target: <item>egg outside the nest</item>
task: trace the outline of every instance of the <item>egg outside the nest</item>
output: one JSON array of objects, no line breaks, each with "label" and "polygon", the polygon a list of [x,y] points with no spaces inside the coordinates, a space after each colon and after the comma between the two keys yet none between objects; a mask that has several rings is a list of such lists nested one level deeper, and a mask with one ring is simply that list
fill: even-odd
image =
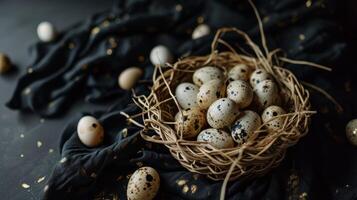
[{"label": "egg outside the nest", "polygon": [[141,167],[132,174],[129,180],[127,188],[127,196],[128,200],[150,200],[154,199],[160,187],[160,177],[158,173],[154,168],[150,167]]},{"label": "egg outside the nest", "polygon": [[83,116],[79,121],[77,127],[77,133],[80,140],[85,146],[90,147],[95,147],[99,145],[103,142],[104,136],[104,130],[103,128],[97,119],[91,116]]}]

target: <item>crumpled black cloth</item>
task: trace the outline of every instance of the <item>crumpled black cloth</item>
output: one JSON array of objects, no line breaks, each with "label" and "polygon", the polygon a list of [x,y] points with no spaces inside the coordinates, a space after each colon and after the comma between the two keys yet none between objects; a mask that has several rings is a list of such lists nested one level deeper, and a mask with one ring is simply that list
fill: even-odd
[{"label": "crumpled black cloth", "polygon": [[[134,65],[141,67],[146,71],[143,79],[150,81],[153,67],[147,57],[153,46],[160,44],[167,45],[176,58],[188,55],[203,55],[210,52],[210,45],[216,29],[226,26],[232,26],[246,31],[256,42],[260,43],[259,31],[254,13],[247,1],[219,0],[178,1],[168,0],[118,0],[110,12],[98,14],[84,22],[73,26],[56,41],[49,44],[38,43],[32,48],[36,56],[29,72],[20,78],[13,96],[7,104],[11,108],[32,111],[44,117],[53,117],[68,109],[75,99],[83,99],[95,103],[115,98],[116,102],[109,110],[89,113],[100,119],[105,129],[105,140],[102,146],[89,149],[81,144],[76,133],[76,125],[81,115],[76,116],[64,130],[60,146],[63,159],[57,164],[44,190],[43,199],[97,199],[118,197],[125,200],[127,176],[140,166],[151,166],[158,170],[161,178],[161,186],[157,199],[218,199],[222,182],[209,180],[203,176],[188,172],[173,158],[164,146],[145,142],[141,138],[139,134],[140,129],[127,122],[120,112],[131,114],[139,112],[138,108],[130,102],[131,94],[118,88],[117,83],[118,74],[126,68]],[[309,134],[295,146],[290,148],[285,159],[280,166],[264,176],[250,180],[229,182],[225,198],[233,199],[357,199],[356,149],[348,144],[344,136],[344,126],[356,111],[356,93],[352,93],[356,86],[355,69],[348,66],[352,54],[346,48],[346,43],[340,35],[340,28],[334,17],[336,2],[332,0],[328,1],[273,0],[269,1],[257,0],[255,3],[263,19],[269,49],[282,48],[290,58],[305,60],[333,66],[334,72],[330,73],[308,67],[292,65],[288,67],[302,80],[316,85],[326,90],[342,104],[344,112],[336,112],[335,105],[319,93],[312,91],[311,101],[314,109],[321,112],[314,117]],[[196,40],[191,40],[191,32],[201,21],[207,24],[213,29],[211,34]],[[142,82],[135,89],[137,94],[145,94],[148,90],[149,84]],[[232,45],[240,41],[234,36],[228,34],[223,38]]]}]

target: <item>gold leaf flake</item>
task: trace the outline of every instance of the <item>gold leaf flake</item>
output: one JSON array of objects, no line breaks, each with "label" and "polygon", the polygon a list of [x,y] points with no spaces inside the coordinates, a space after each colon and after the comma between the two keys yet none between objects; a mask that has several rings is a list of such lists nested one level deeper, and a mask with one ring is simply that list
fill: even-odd
[{"label": "gold leaf flake", "polygon": [[113,51],[112,49],[107,49],[107,52],[106,50],[107,55],[112,55]]},{"label": "gold leaf flake", "polygon": [[23,93],[26,95],[30,94],[31,92],[31,88],[26,88]]},{"label": "gold leaf flake", "polygon": [[37,146],[39,149],[42,145],[42,142],[41,141],[37,141]]},{"label": "gold leaf flake", "polygon": [[71,41],[68,45],[68,48],[71,49],[75,48],[75,44],[72,42]]},{"label": "gold leaf flake", "polygon": [[183,8],[181,4],[178,4],[175,6],[175,10],[178,12],[180,12]]},{"label": "gold leaf flake", "polygon": [[30,188],[30,185],[26,183],[22,183],[21,186],[26,189]]},{"label": "gold leaf flake", "polygon": [[307,0],[305,4],[307,8],[308,6],[308,8],[311,7],[312,3],[312,1],[311,0]]},{"label": "gold leaf flake", "polygon": [[303,34],[299,34],[299,39],[303,41],[304,39],[305,41],[305,35]]},{"label": "gold leaf flake", "polygon": [[60,163],[65,163],[67,160],[66,156],[65,158],[64,156],[60,161]]},{"label": "gold leaf flake", "polygon": [[24,154],[20,154],[20,157],[23,158],[24,156]]},{"label": "gold leaf flake", "polygon": [[205,17],[201,16],[197,18],[197,22],[198,24],[202,24],[204,22],[204,18]]},{"label": "gold leaf flake", "polygon": [[143,163],[142,162],[138,162],[135,164],[139,167],[142,167],[143,165]]},{"label": "gold leaf flake", "polygon": [[45,180],[46,176],[42,176],[44,177],[40,177],[37,181],[37,183],[40,183]]},{"label": "gold leaf flake", "polygon": [[45,192],[48,190],[49,186],[47,185],[46,184],[43,190]]},{"label": "gold leaf flake", "polygon": [[270,17],[269,16],[265,16],[263,19],[263,22],[266,23],[270,20]]},{"label": "gold leaf flake", "polygon": [[100,32],[100,28],[98,27],[94,27],[91,31],[91,35],[95,35],[99,33]]},{"label": "gold leaf flake", "polygon": [[184,185],[183,190],[182,188],[183,193],[187,193],[189,191],[189,187],[186,185]]},{"label": "gold leaf flake", "polygon": [[95,178],[97,177],[97,174],[93,172],[92,172],[90,176],[90,177]]},{"label": "gold leaf flake", "polygon": [[180,187],[181,186],[185,184],[186,184],[187,181],[185,180],[178,180],[177,183]]},{"label": "gold leaf flake", "polygon": [[53,148],[49,149],[49,153],[53,153],[55,151],[52,149]]},{"label": "gold leaf flake", "polygon": [[24,134],[20,134],[20,138],[24,138],[25,137]]},{"label": "gold leaf flake", "polygon": [[103,27],[108,27],[110,24],[111,23],[107,20],[106,20],[102,22],[101,25]]},{"label": "gold leaf flake", "polygon": [[127,127],[126,129],[125,127],[122,131],[122,133],[123,137],[127,137],[128,133]]},{"label": "gold leaf flake", "polygon": [[191,193],[194,194],[197,190],[197,186],[196,185],[192,185],[191,188]]},{"label": "gold leaf flake", "polygon": [[28,71],[28,75],[29,74],[33,73],[33,68],[28,68],[27,73]]}]

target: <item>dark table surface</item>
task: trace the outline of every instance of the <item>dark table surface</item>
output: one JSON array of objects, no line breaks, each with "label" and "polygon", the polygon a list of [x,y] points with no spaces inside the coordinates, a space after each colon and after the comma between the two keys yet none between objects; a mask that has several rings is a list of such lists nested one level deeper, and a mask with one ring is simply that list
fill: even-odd
[{"label": "dark table surface", "polygon": [[[86,19],[92,14],[110,9],[112,1],[89,0],[85,1],[73,0],[56,1],[34,0],[0,0],[0,51],[8,54],[18,69],[10,74],[0,77],[0,199],[11,199],[15,200],[20,199],[39,199],[39,193],[43,188],[51,172],[54,165],[60,158],[58,148],[59,139],[63,128],[66,123],[74,113],[89,109],[94,109],[99,106],[84,104],[80,102],[62,117],[50,120],[44,120],[33,114],[9,110],[4,105],[11,95],[16,83],[17,78],[24,72],[25,68],[31,61],[28,49],[34,43],[38,40],[36,32],[37,25],[42,21],[51,21],[60,31],[77,22]],[[25,188],[23,184],[29,185],[29,188]]]}]

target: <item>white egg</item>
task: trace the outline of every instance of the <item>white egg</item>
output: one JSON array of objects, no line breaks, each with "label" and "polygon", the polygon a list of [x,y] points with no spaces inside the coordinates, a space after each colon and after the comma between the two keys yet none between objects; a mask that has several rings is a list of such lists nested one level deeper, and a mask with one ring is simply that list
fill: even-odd
[{"label": "white egg", "polygon": [[346,135],[348,140],[349,140],[351,144],[356,145],[357,145],[357,119],[354,119],[350,121],[346,126]]},{"label": "white egg", "polygon": [[261,125],[261,119],[259,115],[253,111],[247,110],[246,110],[239,115],[237,120],[234,124],[231,129],[231,133],[233,140],[239,144],[240,145],[247,141],[247,140]]},{"label": "white egg", "polygon": [[217,80],[212,80],[208,82],[203,84],[199,89],[199,91],[197,95],[197,102],[199,106],[203,109],[207,109],[213,102],[220,98],[224,97],[225,91],[225,89],[223,81],[221,80],[215,79]]},{"label": "white egg", "polygon": [[176,122],[176,126],[175,127],[178,135],[179,137],[182,132],[182,137],[185,138],[192,138],[197,136],[206,124],[206,120],[205,116],[206,116],[205,112],[197,107],[198,108],[187,109],[177,113],[175,117]]},{"label": "white egg", "polygon": [[278,87],[274,81],[270,80],[264,80],[259,83],[258,83],[254,89],[255,96],[254,99],[255,103],[258,108],[258,109],[262,109],[266,108],[271,105],[274,105],[279,104],[280,100],[279,91]]},{"label": "white egg", "polygon": [[262,69],[257,69],[251,74],[250,79],[250,83],[253,88],[258,84],[264,80],[272,80],[272,76],[269,73]]},{"label": "white egg", "polygon": [[94,147],[99,145],[103,142],[104,136],[104,130],[103,128],[97,119],[91,116],[83,116],[79,121],[77,127],[77,133],[80,140],[83,144],[89,147]]},{"label": "white egg", "polygon": [[37,33],[40,40],[44,42],[49,42],[53,41],[56,37],[57,36],[57,32],[54,26],[49,22],[42,22],[38,25],[37,29]]},{"label": "white egg", "polygon": [[183,109],[192,108],[197,106],[197,101],[196,103],[197,97],[197,95],[199,91],[199,88],[195,85],[191,83],[182,83],[178,85],[175,91],[175,96],[178,102]]},{"label": "white egg", "polygon": [[231,136],[231,135],[224,131],[219,129],[218,129],[211,128],[203,130],[199,135],[198,134],[197,141],[202,142],[207,142],[213,146],[214,147],[218,149],[230,148],[234,146],[234,142]]},{"label": "white egg", "polygon": [[173,57],[170,51],[167,47],[162,45],[159,45],[155,47],[151,50],[150,56],[150,60],[153,65],[158,66],[164,67],[166,63],[171,63],[173,59]]},{"label": "white egg", "polygon": [[210,126],[214,128],[221,128],[228,127],[234,122],[236,118],[239,114],[239,110],[237,105],[231,100],[227,98],[221,98],[212,103],[207,112],[207,121]]},{"label": "white egg", "polygon": [[150,167],[142,167],[138,169],[131,175],[131,176],[128,183],[127,190],[127,196],[128,200],[150,200],[154,199],[160,187],[160,177],[158,173],[154,168]]},{"label": "white egg", "polygon": [[246,82],[241,80],[236,80],[231,82],[230,82],[227,88],[227,97],[232,100],[237,104],[240,109],[248,107],[251,103],[254,95],[253,90],[249,84],[249,83]]},{"label": "white egg", "polygon": [[[270,130],[278,130],[282,128],[286,117],[281,117],[283,116],[277,117],[280,115],[286,114],[285,110],[282,108],[278,106],[274,105],[268,107],[263,111],[262,116],[263,123],[266,123],[266,127]],[[274,118],[276,119],[273,119]]]},{"label": "white egg", "polygon": [[210,27],[208,25],[204,24],[201,24],[197,26],[194,30],[192,34],[192,39],[196,39],[210,34]]},{"label": "white egg", "polygon": [[195,71],[193,75],[193,81],[196,85],[200,86],[209,81],[217,79],[219,80],[223,80],[224,79],[224,75],[222,70],[216,67],[208,66],[204,67],[203,67]]},{"label": "white egg", "polygon": [[251,68],[248,66],[244,64],[238,64],[233,67],[233,68],[229,70],[228,75],[228,80],[231,81],[238,80],[249,81],[249,79],[251,72]]},{"label": "white egg", "polygon": [[130,67],[121,72],[118,79],[119,87],[125,90],[129,90],[132,89],[143,74],[143,70],[141,68],[135,67]]}]

